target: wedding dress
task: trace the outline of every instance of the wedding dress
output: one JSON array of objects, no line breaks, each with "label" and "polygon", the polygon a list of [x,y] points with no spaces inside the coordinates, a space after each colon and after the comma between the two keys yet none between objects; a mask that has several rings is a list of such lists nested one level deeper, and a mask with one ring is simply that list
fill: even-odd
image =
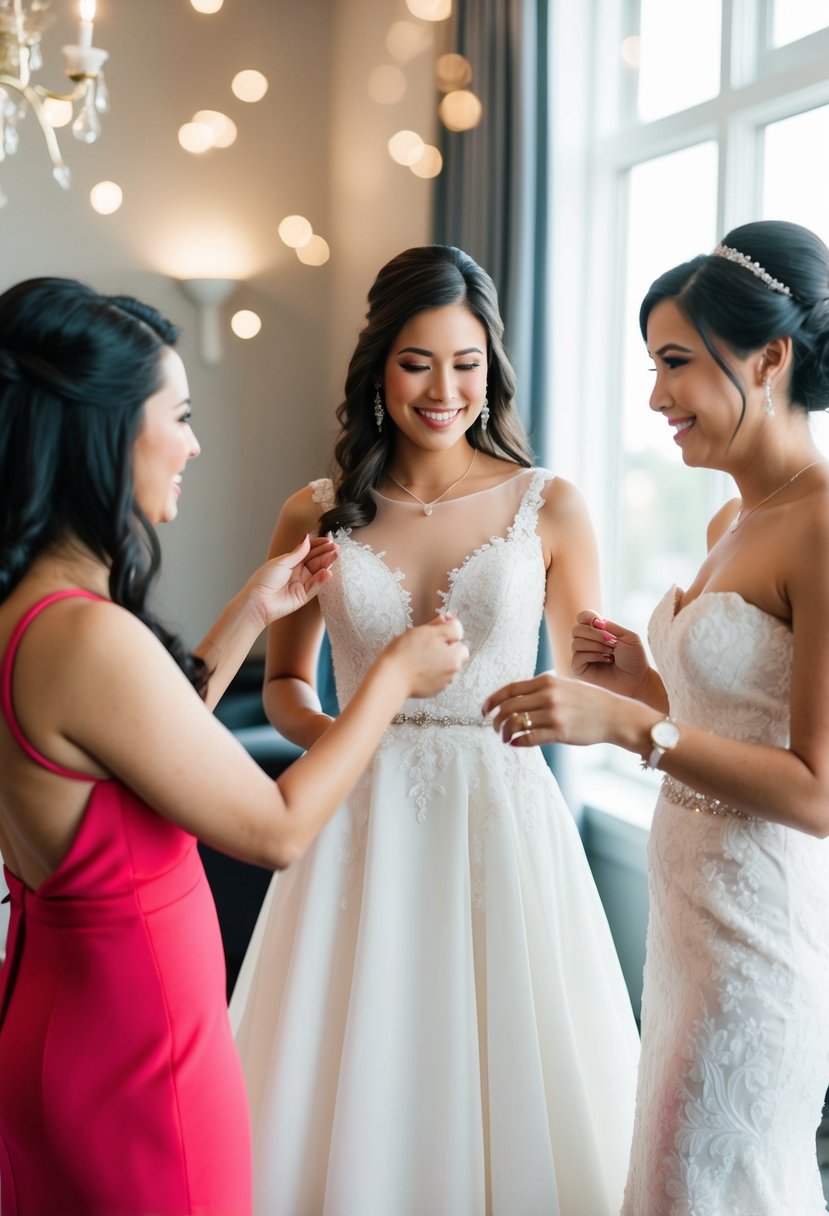
[{"label": "wedding dress", "polygon": [[[272,1216],[617,1216],[622,1199],[632,1124],[638,1037],[615,950],[575,825],[540,751],[506,746],[480,714],[484,697],[508,681],[532,676],[545,592],[545,568],[536,522],[549,472],[526,469],[498,487],[437,505],[429,517],[420,506],[377,497],[378,514],[368,527],[337,537],[342,552],[320,597],[332,648],[340,704],[346,703],[379,649],[411,624],[429,620],[439,607],[459,615],[472,658],[448,689],[430,701],[409,701],[387,731],[359,785],[302,860],[272,881],[230,1008],[248,1085],[253,1120],[255,1212]],[[313,483],[321,512],[333,503],[330,481]]]},{"label": "wedding dress", "polygon": [[[825,1210],[815,1152],[815,1135],[829,1078],[829,843],[771,822],[744,816],[665,777],[649,840],[650,911],[642,1011],[642,1050],[633,1153],[623,1216],[817,1216]],[[727,737],[787,748],[792,636],[789,625],[731,592],[704,593],[677,612],[681,593],[674,587],[655,610],[650,627],[651,648],[666,687],[673,717]]]}]

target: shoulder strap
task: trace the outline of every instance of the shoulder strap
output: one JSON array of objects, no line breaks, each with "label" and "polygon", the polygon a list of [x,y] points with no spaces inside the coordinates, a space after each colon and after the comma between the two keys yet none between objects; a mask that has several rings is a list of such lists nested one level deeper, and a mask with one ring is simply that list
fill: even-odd
[{"label": "shoulder strap", "polygon": [[67,589],[47,596],[30,607],[13,631],[0,666],[0,707],[13,736],[23,751],[37,764],[58,775],[88,782],[95,779],[88,774],[79,773],[56,764],[40,754],[25,737],[16,718],[12,698],[12,679],[15,656],[24,633],[33,620],[46,608],[55,602],[72,597],[101,601],[104,597],[79,589]]}]

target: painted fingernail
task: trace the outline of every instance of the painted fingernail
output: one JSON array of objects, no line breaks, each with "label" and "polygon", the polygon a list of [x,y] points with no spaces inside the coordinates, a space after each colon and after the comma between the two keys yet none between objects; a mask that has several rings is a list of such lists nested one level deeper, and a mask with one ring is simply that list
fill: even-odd
[{"label": "painted fingernail", "polygon": [[617,638],[613,635],[607,632],[603,632],[603,640],[608,644],[614,646],[617,644]]},{"label": "painted fingernail", "polygon": [[615,658],[613,654],[604,654],[600,657],[603,662],[611,664],[615,662]]},{"label": "painted fingernail", "polygon": [[599,629],[604,629],[606,622],[603,618],[597,616],[593,619],[592,623],[592,627]]}]

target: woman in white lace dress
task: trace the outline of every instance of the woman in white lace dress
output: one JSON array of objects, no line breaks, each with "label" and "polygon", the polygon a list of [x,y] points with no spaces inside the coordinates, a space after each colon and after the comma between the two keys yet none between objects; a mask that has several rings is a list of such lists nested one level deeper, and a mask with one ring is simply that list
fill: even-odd
[{"label": "woman in white lace dress", "polygon": [[733,230],[713,252],[669,271],[654,282],[642,305],[639,321],[657,372],[650,407],[664,416],[687,465],[725,470],[735,478],[741,497],[721,509],[708,527],[708,555],[689,589],[671,588],[651,617],[649,638],[661,675],[651,669],[636,635],[584,611],[574,632],[574,669],[594,684],[543,678],[503,688],[487,703],[507,739],[528,714],[533,730],[514,741],[520,746],[554,739],[580,743],[608,740],[641,755],[645,764],[666,771],[649,843],[651,909],[643,999],[642,1052],[633,1149],[624,1216],[817,1216],[825,1210],[815,1151],[815,1133],[829,1079],[829,573],[829,469],[811,434],[807,412],[829,406],[829,251],[814,234],[792,223],[758,222]]},{"label": "woman in white lace dress", "polygon": [[346,375],[335,481],[318,481],[287,500],[272,543],[310,531],[333,532],[341,551],[320,606],[295,614],[293,627],[270,631],[265,698],[270,719],[287,736],[307,748],[330,728],[313,686],[323,628],[329,632],[340,705],[347,704],[370,658],[388,639],[442,611],[458,614],[471,658],[446,695],[407,703],[386,732],[365,777],[316,847],[271,887],[231,1005],[253,1110],[256,1211],[300,1216],[616,1216],[621,1202],[632,1126],[638,1038],[614,947],[572,817],[540,753],[504,749],[480,712],[485,696],[505,680],[529,677],[534,670],[540,622],[546,613],[555,651],[568,657],[575,609],[597,595],[596,547],[583,502],[574,487],[532,464],[513,402],[514,386],[492,281],[470,258],[455,248],[433,246],[405,251],[382,269],[370,293],[368,317]]}]

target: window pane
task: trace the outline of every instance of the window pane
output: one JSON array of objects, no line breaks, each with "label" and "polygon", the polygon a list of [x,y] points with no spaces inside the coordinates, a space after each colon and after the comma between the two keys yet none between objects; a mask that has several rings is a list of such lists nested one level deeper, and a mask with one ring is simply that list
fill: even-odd
[{"label": "window pane", "polygon": [[672,582],[686,588],[705,554],[705,526],[714,506],[713,495],[723,484],[722,477],[685,468],[665,421],[648,407],[653,382],[652,365],[638,330],[638,306],[653,280],[666,269],[714,247],[716,240],[717,150],[713,140],[639,165],[630,170],[627,245],[627,269],[624,306],[622,477],[620,488],[612,597],[614,617],[644,636],[650,612]]},{"label": "window pane", "polygon": [[774,47],[790,43],[829,26],[829,0],[773,0],[772,43]]},{"label": "window pane", "polygon": [[646,122],[674,113],[717,96],[720,89],[721,0],[694,0],[693,4],[682,6],[683,15],[678,18],[676,5],[662,0],[641,0],[640,31],[640,59],[638,109],[640,118]]},{"label": "window pane", "polygon": [[[769,125],[765,128],[764,138],[762,214],[764,218],[784,219],[809,227],[829,245],[829,161],[825,152],[829,145],[829,106],[824,106]],[[829,454],[829,419],[825,413],[812,413],[811,418],[815,438],[824,452]],[[829,0],[823,0],[824,14],[829,8]]]}]

